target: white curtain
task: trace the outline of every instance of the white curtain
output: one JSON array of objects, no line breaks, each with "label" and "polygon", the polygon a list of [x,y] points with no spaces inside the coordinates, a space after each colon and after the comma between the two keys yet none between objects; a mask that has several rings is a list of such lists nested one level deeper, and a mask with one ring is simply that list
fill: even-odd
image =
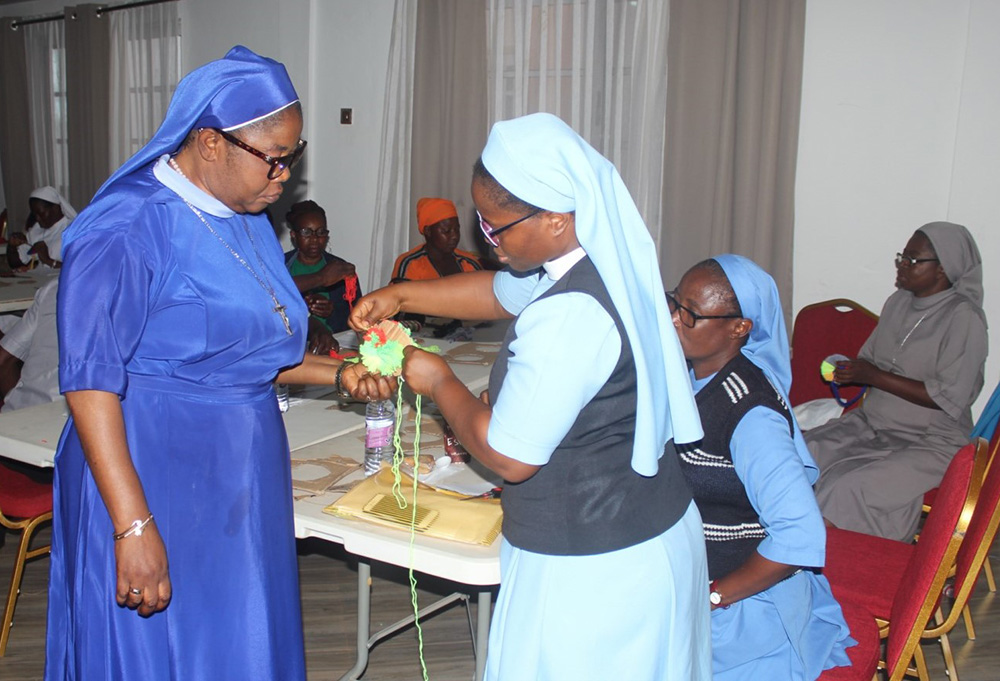
[{"label": "white curtain", "polygon": [[64,22],[60,20],[27,25],[18,28],[24,32],[29,99],[30,135],[34,170],[33,187],[52,185],[64,196],[68,196],[68,172],[65,59],[65,43]]},{"label": "white curtain", "polygon": [[411,142],[414,59],[416,40],[417,0],[395,0],[392,34],[388,64],[382,128],[382,143],[368,273],[363,290],[368,291],[381,286],[389,280],[393,264],[398,254],[408,249],[408,231],[410,211],[410,182]]},{"label": "white curtain", "polygon": [[166,2],[159,4],[113,11],[103,15],[109,21],[111,51],[109,173],[121,165],[148,141],[164,118],[171,97],[179,81],[180,69],[180,24],[176,2]]},{"label": "white curtain", "polygon": [[496,121],[541,111],[560,116],[618,168],[659,248],[662,180],[666,121],[667,39],[669,27],[669,3],[664,0],[488,0],[489,120]]}]

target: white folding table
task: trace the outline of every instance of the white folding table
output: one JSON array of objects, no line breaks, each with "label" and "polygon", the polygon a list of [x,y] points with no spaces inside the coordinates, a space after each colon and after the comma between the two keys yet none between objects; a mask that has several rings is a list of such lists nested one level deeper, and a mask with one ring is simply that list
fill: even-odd
[{"label": "white folding table", "polygon": [[[357,656],[355,666],[343,676],[343,680],[359,678],[367,665],[370,648],[390,634],[412,623],[412,616],[370,635],[370,562],[376,560],[478,588],[477,626],[475,635],[476,667],[475,680],[480,681],[484,675],[491,605],[492,587],[500,582],[499,539],[487,548],[417,535],[411,553],[409,532],[327,514],[322,509],[336,500],[341,493],[329,493],[301,499],[294,503],[294,524],[296,538],[313,537],[343,545],[347,551],[359,557]],[[320,458],[328,445],[359,461],[363,458],[363,447],[357,432],[364,428],[364,404],[340,402],[328,389],[308,388],[291,393],[292,407],[283,415],[293,458]],[[54,402],[0,414],[0,456],[41,467],[52,467],[59,438],[68,415],[66,400],[60,399]],[[474,392],[487,387],[489,366],[453,363],[452,367],[458,377]],[[468,599],[464,594],[454,594],[420,610],[420,616],[428,615],[460,599]],[[455,344],[437,341],[445,350]]]},{"label": "white folding table", "polygon": [[59,270],[43,268],[10,275],[0,276],[0,313],[26,310],[32,304],[35,294],[45,283],[58,276]]}]

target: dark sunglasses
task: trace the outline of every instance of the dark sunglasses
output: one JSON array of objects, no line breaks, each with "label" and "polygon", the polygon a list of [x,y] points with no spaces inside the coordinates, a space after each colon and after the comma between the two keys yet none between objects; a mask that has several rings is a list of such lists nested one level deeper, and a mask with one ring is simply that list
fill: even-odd
[{"label": "dark sunglasses", "polygon": [[287,169],[291,169],[301,158],[308,142],[300,139],[297,146],[290,154],[279,157],[273,157],[247,144],[233,135],[221,129],[212,128],[225,139],[232,144],[261,159],[270,166],[267,176],[269,180],[276,180]]},{"label": "dark sunglasses", "polygon": [[544,210],[540,208],[537,208],[525,216],[506,225],[496,228],[491,225],[477,212],[477,214],[481,230],[488,243],[494,247],[499,247],[499,243],[495,237],[501,233],[537,215]]},{"label": "dark sunglasses", "polygon": [[686,327],[693,328],[699,320],[724,319],[739,319],[743,316],[739,314],[713,315],[701,315],[686,307],[679,303],[675,296],[677,291],[665,293],[668,303],[669,310],[671,314],[677,313],[680,320]]}]

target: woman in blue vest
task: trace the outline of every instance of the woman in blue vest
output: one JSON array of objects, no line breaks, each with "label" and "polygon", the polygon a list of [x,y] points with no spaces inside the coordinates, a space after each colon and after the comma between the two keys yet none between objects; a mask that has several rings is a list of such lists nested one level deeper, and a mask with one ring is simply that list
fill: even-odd
[{"label": "woman in blue vest", "polygon": [[714,680],[766,679],[813,681],[827,668],[849,664],[845,649],[854,643],[826,579],[817,572],[825,563],[825,527],[810,486],[819,474],[786,401],[790,380],[789,347],[777,288],[772,278],[752,261],[737,255],[722,255],[698,264],[685,274],[676,290],[667,294],[673,322],[690,366],[705,437],[698,443],[678,447],[682,467],[703,518],[709,566]]},{"label": "woman in blue vest", "polygon": [[500,272],[470,272],[436,280],[401,282],[361,299],[352,313],[352,325],[359,329],[402,311],[471,319],[514,318],[491,374],[488,405],[471,393],[436,354],[409,350],[402,375],[412,389],[433,399],[467,450],[505,479],[501,587],[491,623],[487,679],[628,679],[632,681],[701,681],[710,677],[707,581],[701,523],[674,455],[662,455],[669,439],[694,440],[702,437],[683,358],[668,313],[652,240],[615,167],[554,115],[536,114],[495,124],[475,171],[471,190],[483,233],[507,268]]}]

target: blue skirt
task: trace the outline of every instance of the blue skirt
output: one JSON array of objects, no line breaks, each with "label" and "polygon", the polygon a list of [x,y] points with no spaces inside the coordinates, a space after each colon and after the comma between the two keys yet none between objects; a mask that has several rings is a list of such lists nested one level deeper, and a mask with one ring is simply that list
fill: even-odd
[{"label": "blue skirt", "polygon": [[131,376],[128,393],[122,404],[130,453],[167,552],[173,599],[165,610],[146,618],[115,603],[116,573],[114,530],[87,463],[71,418],[57,452],[45,680],[105,680],[175,681],[241,679],[305,679],[305,668],[287,438],[271,387],[203,389],[186,382]]},{"label": "blue skirt", "polygon": [[683,517],[662,535],[637,545],[609,553],[583,556],[556,556],[534,553],[515,548],[504,540],[501,550],[501,586],[491,624],[486,678],[491,681],[514,681],[580,679],[627,679],[631,681],[708,681],[711,677],[711,664],[707,566],[700,514],[693,502]]},{"label": "blue skirt", "polygon": [[802,571],[765,591],[712,612],[713,673],[715,681],[741,681],[747,679],[780,679],[792,681],[814,681],[825,669],[851,664],[845,649],[857,644],[850,636],[846,621],[825,577],[806,571]]}]

